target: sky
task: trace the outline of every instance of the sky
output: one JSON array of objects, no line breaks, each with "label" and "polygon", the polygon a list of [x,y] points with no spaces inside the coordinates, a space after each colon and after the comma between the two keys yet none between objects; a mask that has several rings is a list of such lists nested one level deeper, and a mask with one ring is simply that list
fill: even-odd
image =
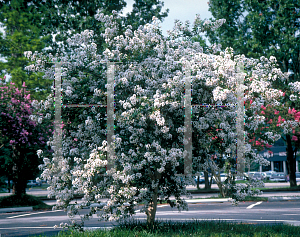
[{"label": "sky", "polygon": [[[163,34],[166,34],[166,31],[172,29],[174,25],[174,21],[175,19],[179,19],[180,21],[184,22],[188,19],[192,24],[194,20],[196,15],[196,14],[200,14],[201,19],[208,19],[213,16],[212,15],[208,10],[208,4],[206,3],[210,0],[163,0],[164,4],[163,12],[164,11],[169,8],[169,13],[167,18],[162,22],[162,28]],[[123,14],[127,14],[126,13],[131,11],[134,0],[126,0],[127,4],[127,7],[123,10]]]}]

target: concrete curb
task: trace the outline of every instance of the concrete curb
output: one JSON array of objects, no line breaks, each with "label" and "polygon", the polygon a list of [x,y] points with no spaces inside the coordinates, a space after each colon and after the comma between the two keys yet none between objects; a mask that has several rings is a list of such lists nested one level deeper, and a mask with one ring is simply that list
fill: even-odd
[{"label": "concrete curb", "polygon": [[300,200],[300,197],[298,196],[293,196],[295,197],[289,196],[291,197],[268,197],[268,201],[270,202],[277,201],[285,201],[296,200]]},{"label": "concrete curb", "polygon": [[22,212],[33,211],[33,207],[17,207],[13,208],[0,208],[0,213],[4,213],[15,212]]},{"label": "concrete curb", "polygon": [[[207,199],[200,199],[194,198],[196,199],[186,200],[187,203],[214,203],[231,202],[232,199],[230,198],[225,198]],[[0,208],[0,213],[18,212],[22,212],[33,211],[33,207],[16,207],[14,208]],[[287,197],[268,197],[268,201],[271,202],[279,201],[283,201],[300,200],[300,196],[291,196]],[[95,207],[97,206],[101,207],[101,205],[93,204],[91,205]]]},{"label": "concrete curb", "polygon": [[213,203],[224,202],[228,202],[232,200],[231,198],[219,198],[217,199],[198,199],[186,200],[187,203]]}]

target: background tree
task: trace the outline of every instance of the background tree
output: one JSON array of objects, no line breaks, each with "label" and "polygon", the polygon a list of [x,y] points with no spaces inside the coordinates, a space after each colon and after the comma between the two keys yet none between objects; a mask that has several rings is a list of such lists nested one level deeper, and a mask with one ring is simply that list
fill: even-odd
[{"label": "background tree", "polygon": [[5,34],[0,33],[0,50],[1,56],[6,58],[7,62],[0,62],[0,70],[2,71],[2,75],[6,73],[11,75],[11,81],[15,83],[20,88],[25,81],[28,86],[28,90],[31,94],[32,98],[37,99],[45,99],[50,92],[50,85],[53,83],[46,80],[42,80],[42,73],[30,73],[25,71],[24,67],[28,65],[28,61],[24,56],[24,51],[32,50],[39,51],[43,49],[50,37],[40,37],[41,30],[39,19],[42,17],[35,7],[27,2],[19,0],[13,0],[10,4],[0,3],[0,20],[5,28]]},{"label": "background tree", "polygon": [[[283,72],[291,72],[290,76],[283,81],[276,79],[272,81],[272,87],[284,91],[289,92],[289,88],[288,83],[300,81],[300,37],[299,33],[300,27],[300,2],[296,0],[271,0],[267,1],[257,0],[239,0],[235,1],[211,0],[209,3],[209,9],[215,19],[226,18],[226,23],[221,27],[215,31],[209,31],[207,35],[211,42],[221,43],[223,47],[232,46],[237,54],[244,54],[249,57],[258,58],[262,56],[270,57],[272,55],[276,57],[278,65]],[[281,102],[285,104],[286,111],[290,107],[299,110],[300,104],[290,99],[290,94],[286,92],[286,95]],[[288,151],[292,145],[289,138],[286,143]],[[295,165],[295,162],[287,162],[291,165]],[[296,167],[291,167],[290,171],[294,171]],[[284,133],[281,137],[285,137]],[[292,173],[291,177],[295,177]]]},{"label": "background tree", "polygon": [[133,5],[133,10],[129,13],[127,14],[125,22],[126,22],[126,25],[131,25],[134,31],[135,30],[140,26],[151,22],[153,17],[155,17],[159,20],[163,21],[164,18],[168,16],[169,9],[168,8],[165,12],[161,12],[164,5],[163,1],[157,0],[135,0],[135,2]]},{"label": "background tree", "polygon": [[[18,0],[6,0],[0,2],[0,21],[5,27],[5,35],[0,33],[0,53],[8,62],[5,63],[1,62],[0,67],[2,74],[9,73],[12,77],[11,79],[19,88],[25,80],[33,99],[45,99],[49,94],[51,89],[52,81],[41,80],[43,74],[39,73],[28,73],[23,68],[29,64],[27,60],[24,56],[24,51],[40,51],[46,47],[48,52],[54,54],[61,52],[63,47],[66,46],[66,39],[72,35],[80,32],[84,29],[95,30],[95,40],[99,46],[98,48],[99,52],[105,48],[105,43],[101,35],[106,28],[104,24],[95,20],[94,16],[99,8],[105,14],[111,14],[113,10],[120,11],[126,6],[125,0],[118,0],[70,1],[60,0],[56,1],[52,0],[40,1],[34,0],[30,1]],[[145,24],[151,21],[153,16],[157,16],[161,20],[167,16],[167,12],[161,13],[163,3],[160,1],[139,1],[137,0],[133,9],[133,13],[119,20],[122,21],[128,21],[128,24],[133,23],[136,27],[141,24]],[[52,35],[55,35],[55,41],[52,40]],[[136,13],[140,17],[135,17]]]},{"label": "background tree", "polygon": [[[246,113],[255,113],[258,119],[263,121],[249,137],[253,147],[260,151],[264,150],[265,147],[270,148],[269,144],[273,145],[275,141],[273,138],[275,134],[280,135],[281,139],[285,142],[287,154],[287,167],[290,180],[290,186],[292,187],[297,186],[296,178],[295,174],[296,170],[296,164],[297,152],[300,148],[299,143],[300,138],[299,119],[300,113],[294,108],[290,107],[292,103],[282,103],[275,105],[266,104],[262,98],[253,98],[246,103]],[[290,101],[296,104],[300,102],[299,98],[300,88],[300,82],[293,83],[289,83],[289,90],[285,91],[280,102],[284,102],[285,98],[290,98]]]},{"label": "background tree", "polygon": [[244,27],[242,20],[243,14],[243,6],[242,4],[243,0],[230,0],[226,1],[220,0],[212,0],[208,2],[209,6],[209,10],[212,14],[215,19],[225,19],[226,21],[222,26],[214,31],[209,30],[205,33],[208,38],[210,43],[214,43],[221,44],[223,51],[226,47],[230,47],[235,50],[235,54],[243,54],[248,55],[244,52],[246,51],[242,39],[244,37],[243,33]]},{"label": "background tree", "polygon": [[0,103],[0,130],[1,134],[0,155],[0,166],[1,174],[3,174],[9,179],[13,181],[15,195],[25,194],[25,190],[27,185],[27,181],[31,179],[35,179],[39,173],[38,166],[41,162],[36,153],[39,148],[43,147],[46,151],[49,150],[46,144],[46,140],[52,135],[51,123],[41,126],[42,119],[36,122],[32,120],[35,116],[34,113],[34,109],[31,103],[30,95],[25,89],[25,81],[21,90],[13,86],[15,84],[11,82],[9,86],[0,87],[1,100]]},{"label": "background tree", "polygon": [[244,54],[248,57],[258,58],[262,56],[268,57],[273,56],[277,58],[279,66],[284,73],[290,70],[294,73],[290,77],[291,82],[300,80],[300,36],[298,32],[300,28],[300,2],[296,0],[271,0],[267,1],[257,0],[232,0],[228,1],[218,0],[209,0],[209,10],[215,19],[226,18],[226,23],[221,27],[215,31],[211,31],[207,34],[211,43],[221,43],[223,47],[233,47],[236,54]]}]

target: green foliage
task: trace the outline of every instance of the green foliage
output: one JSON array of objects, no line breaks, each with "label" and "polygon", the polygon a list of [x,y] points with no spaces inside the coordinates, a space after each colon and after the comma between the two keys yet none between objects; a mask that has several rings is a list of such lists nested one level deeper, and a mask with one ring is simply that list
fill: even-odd
[{"label": "green foliage", "polygon": [[209,3],[209,11],[211,12],[215,19],[226,19],[226,22],[219,28],[213,31],[208,31],[207,34],[211,43],[220,43],[223,49],[230,47],[234,48],[236,54],[244,54],[245,49],[241,43],[242,37],[243,37],[241,29],[243,27],[242,23],[240,19],[243,10],[241,4],[241,0],[230,0],[226,1],[218,0],[210,0]]},{"label": "green foliage", "polygon": [[[5,1],[0,3],[0,21],[5,28],[5,35],[0,33],[0,52],[1,56],[6,58],[7,62],[0,62],[0,75],[2,72],[2,76],[6,73],[11,74],[11,81],[15,83],[20,88],[24,81],[25,81],[32,98],[37,99],[45,99],[50,92],[51,81],[42,80],[42,73],[27,73],[24,69],[24,67],[29,65],[28,59],[24,57],[24,51],[41,51],[45,46],[51,36],[40,37],[41,35],[41,30],[40,23],[41,15],[33,5],[28,6],[28,3],[21,0],[15,0],[13,1]],[[39,11],[43,9],[42,7]]]},{"label": "green foliage", "polygon": [[[270,57],[271,55],[276,57],[279,65],[282,71],[287,72],[290,68],[294,73],[291,77],[292,81],[300,80],[300,37],[299,33],[300,25],[300,2],[293,0],[271,0],[267,1],[257,0],[209,0],[209,10],[216,19],[226,18],[226,23],[221,27],[215,31],[208,34],[211,43],[221,43],[223,47],[232,47],[236,54],[244,54],[248,57],[258,58],[262,56]],[[275,85],[281,86],[278,81]]]},{"label": "green foliage", "polygon": [[135,0],[135,3],[133,4],[133,8],[132,12],[128,13],[126,19],[126,24],[128,25],[132,25],[133,30],[136,30],[140,25],[144,25],[151,22],[154,16],[158,18],[158,19],[162,21],[168,15],[169,9],[166,10],[166,12],[161,12],[162,8],[163,8],[164,4],[162,1],[158,0]]}]

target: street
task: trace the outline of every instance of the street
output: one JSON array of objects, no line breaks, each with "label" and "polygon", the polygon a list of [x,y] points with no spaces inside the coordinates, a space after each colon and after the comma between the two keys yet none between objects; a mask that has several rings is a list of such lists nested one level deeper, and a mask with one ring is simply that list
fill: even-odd
[{"label": "street", "polygon": [[[184,211],[178,212],[177,209],[172,209],[167,205],[162,204],[158,206],[156,217],[157,220],[162,220],[185,221],[196,219],[201,220],[216,220],[236,222],[258,223],[256,224],[267,223],[271,224],[278,223],[288,223],[294,225],[300,226],[300,200],[292,200],[294,201],[272,202],[242,202],[237,206],[232,206],[231,202],[215,203],[189,203],[189,211]],[[63,229],[54,229],[53,226],[58,225],[62,222],[68,222],[69,220],[64,211],[48,211],[40,212],[7,213],[0,213],[0,229],[1,237],[6,236],[26,236],[43,233],[48,235],[52,235]],[[113,222],[99,222],[96,217],[85,223],[85,227],[89,228],[110,227],[117,223]],[[147,216],[137,210],[134,218],[140,220],[145,220]],[[82,210],[83,214],[86,210]]]}]

